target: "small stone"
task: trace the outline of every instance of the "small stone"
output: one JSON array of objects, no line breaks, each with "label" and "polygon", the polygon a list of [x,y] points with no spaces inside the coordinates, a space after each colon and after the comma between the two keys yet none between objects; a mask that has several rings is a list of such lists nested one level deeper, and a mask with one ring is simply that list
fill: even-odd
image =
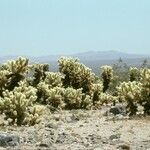
[{"label": "small stone", "polygon": [[96,147],[96,148],[93,149],[95,150],[102,150],[104,149],[100,147]]},{"label": "small stone", "polygon": [[15,146],[19,145],[20,141],[20,138],[18,136],[5,133],[1,133],[0,136],[0,146],[4,147],[11,146]]},{"label": "small stone", "polygon": [[38,145],[40,146],[38,147],[49,147],[48,144],[42,143]]},{"label": "small stone", "polygon": [[117,106],[112,106],[109,111],[111,113],[114,115],[116,115],[120,114],[125,115],[126,114],[126,110],[124,106],[120,105],[115,105]]},{"label": "small stone", "polygon": [[117,148],[120,150],[130,150],[130,146],[126,144],[120,144]]},{"label": "small stone", "polygon": [[111,140],[118,139],[120,138],[120,134],[115,134],[117,135],[112,135],[108,138]]},{"label": "small stone", "polygon": [[72,121],[71,116],[70,118],[69,116],[65,118],[68,123],[71,123]]}]

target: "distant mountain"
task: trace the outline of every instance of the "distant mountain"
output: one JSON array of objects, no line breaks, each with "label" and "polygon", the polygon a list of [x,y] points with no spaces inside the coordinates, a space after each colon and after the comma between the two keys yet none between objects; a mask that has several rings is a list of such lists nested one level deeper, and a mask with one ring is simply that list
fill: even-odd
[{"label": "distant mountain", "polygon": [[[139,54],[133,54],[125,53],[117,51],[116,51],[110,50],[112,51],[89,51],[81,53],[77,53],[70,55],[52,55],[44,56],[34,57],[22,56],[24,57],[28,57],[31,61],[35,62],[35,61],[39,62],[43,62],[56,61],[62,56],[71,57],[79,58],[82,61],[105,60],[115,60],[120,58],[124,59],[128,59],[143,58],[148,58],[150,57],[150,53],[149,55]],[[0,62],[3,62],[11,59],[15,59],[19,56],[2,56],[4,57],[0,57]]]},{"label": "distant mountain", "polygon": [[[99,71],[100,66],[105,65],[111,65],[115,63],[116,63],[119,58],[122,58],[123,61],[129,65],[134,66],[140,66],[145,58],[146,59],[147,59],[150,64],[150,54],[148,55],[132,54],[115,51],[87,51],[89,52],[78,53],[71,55],[54,55],[44,56],[34,57],[22,56],[29,58],[31,63],[46,63],[50,64],[50,70],[55,71],[59,70],[58,69],[58,67],[57,60],[62,56],[71,57],[80,59],[80,61],[89,67],[96,73],[100,72]],[[0,57],[0,63],[2,63],[6,62],[11,59],[15,59],[19,56],[7,56],[3,57]]]},{"label": "distant mountain", "polygon": [[39,60],[37,61],[43,62],[54,61],[58,60],[61,56],[73,57],[78,58],[82,61],[87,61],[104,60],[115,60],[120,58],[125,59],[145,58],[150,57],[150,54],[149,56],[140,54],[132,54],[126,53],[115,51],[87,51],[89,52],[77,53],[70,55],[53,55],[38,57],[34,58],[34,61]]}]

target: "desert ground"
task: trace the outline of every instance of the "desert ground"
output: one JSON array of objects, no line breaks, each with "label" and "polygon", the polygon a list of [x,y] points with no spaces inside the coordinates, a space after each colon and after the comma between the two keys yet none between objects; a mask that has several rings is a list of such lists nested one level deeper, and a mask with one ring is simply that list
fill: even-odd
[{"label": "desert ground", "polygon": [[41,150],[45,149],[50,150],[150,150],[150,117],[146,116],[137,116],[129,117],[126,115],[117,114],[119,115],[114,115],[110,113],[105,113],[109,111],[105,109],[98,110],[78,110],[58,111],[50,114],[49,112],[45,113],[45,114],[40,123],[30,127],[26,126],[20,126],[22,127],[4,125],[1,119],[0,144],[0,150],[8,150],[15,149],[20,150],[24,149],[28,150],[30,149]]}]

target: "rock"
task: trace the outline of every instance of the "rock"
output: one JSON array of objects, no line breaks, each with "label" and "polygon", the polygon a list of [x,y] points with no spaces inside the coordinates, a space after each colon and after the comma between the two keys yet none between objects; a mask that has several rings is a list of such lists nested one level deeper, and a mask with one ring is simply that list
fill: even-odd
[{"label": "rock", "polygon": [[40,143],[39,146],[40,147],[49,147],[49,145],[44,143]]},{"label": "rock", "polygon": [[96,147],[96,148],[93,149],[95,150],[102,150],[104,149],[100,147]]},{"label": "rock", "polygon": [[108,138],[111,140],[118,139],[120,138],[120,134],[114,134],[116,135],[112,135]]},{"label": "rock", "polygon": [[59,127],[54,123],[49,123],[44,126],[52,129],[57,129]]},{"label": "rock", "polygon": [[72,122],[72,118],[69,116],[68,116],[64,119],[66,119],[67,123],[71,123]]},{"label": "rock", "polygon": [[120,146],[119,144],[117,148],[120,150],[130,150],[130,146],[127,144],[120,144]]},{"label": "rock", "polygon": [[112,106],[109,111],[111,113],[115,115],[121,114],[124,115],[126,114],[126,108],[124,106],[120,105],[115,105],[117,106]]},{"label": "rock", "polygon": [[11,146],[15,146],[19,145],[20,141],[20,140],[19,136],[13,135],[6,133],[0,133],[0,146],[4,147]]}]

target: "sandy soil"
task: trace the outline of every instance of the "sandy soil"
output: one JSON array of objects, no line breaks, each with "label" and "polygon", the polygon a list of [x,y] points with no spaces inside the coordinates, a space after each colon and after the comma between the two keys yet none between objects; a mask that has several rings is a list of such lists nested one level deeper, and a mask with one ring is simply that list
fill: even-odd
[{"label": "sandy soil", "polygon": [[33,149],[41,150],[45,149],[52,150],[85,150],[117,150],[115,149],[122,150],[150,150],[150,117],[140,117],[138,116],[130,118],[122,115],[114,116],[112,115],[104,116],[102,111],[98,110],[92,110],[88,111],[82,110],[74,110],[70,111],[55,112],[54,114],[46,114],[41,123],[37,125],[29,127],[21,126],[23,127],[7,126],[1,126],[0,134],[5,133],[13,134],[20,137],[20,142],[14,147],[10,146],[6,147],[0,147],[0,149]]}]

